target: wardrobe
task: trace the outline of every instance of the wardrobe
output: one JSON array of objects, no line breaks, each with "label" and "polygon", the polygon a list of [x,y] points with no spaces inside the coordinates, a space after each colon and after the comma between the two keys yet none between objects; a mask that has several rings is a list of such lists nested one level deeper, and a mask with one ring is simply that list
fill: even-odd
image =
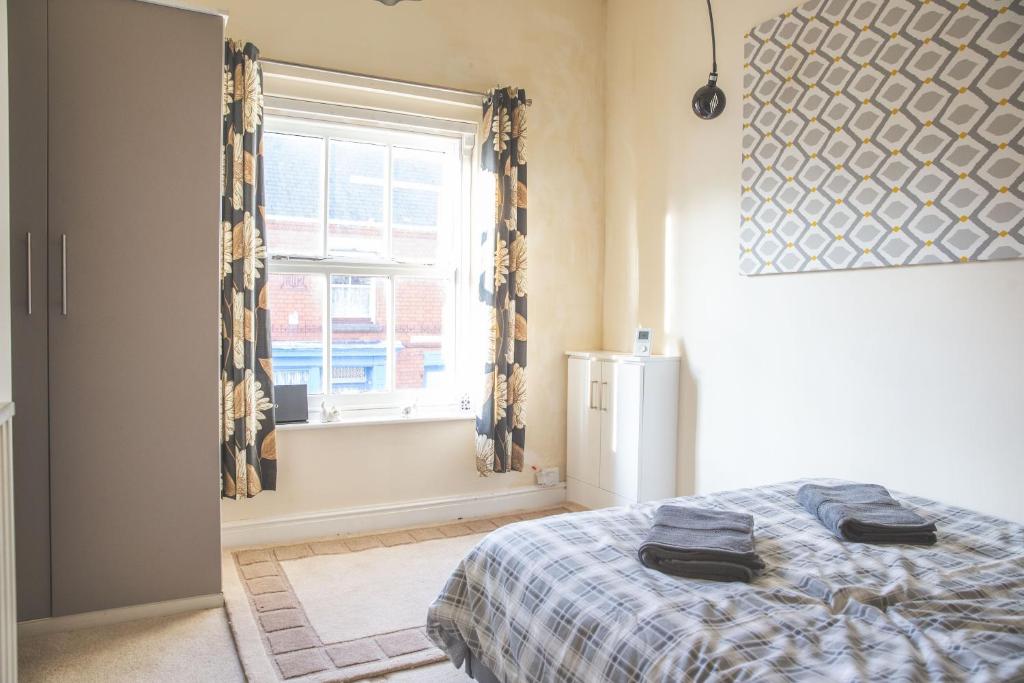
[{"label": "wardrobe", "polygon": [[567,391],[567,499],[590,508],[619,506],[676,496],[677,429],[680,358],[667,356],[636,356],[604,351],[568,352]]},{"label": "wardrobe", "polygon": [[28,620],[220,593],[218,406],[218,251],[223,42],[224,17],[136,0],[8,0],[11,155],[11,277],[13,353],[15,514],[19,620]]}]

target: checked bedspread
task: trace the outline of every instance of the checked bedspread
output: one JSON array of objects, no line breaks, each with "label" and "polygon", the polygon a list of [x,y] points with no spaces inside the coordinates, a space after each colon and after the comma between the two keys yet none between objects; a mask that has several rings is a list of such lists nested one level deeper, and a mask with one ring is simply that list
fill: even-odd
[{"label": "checked bedspread", "polygon": [[1024,680],[1024,526],[917,497],[894,493],[894,497],[938,524],[938,543],[931,547],[867,545],[839,542],[794,501],[798,482],[677,499],[685,504],[749,512],[755,517],[756,549],[768,566],[752,584],[720,583],[669,576],[642,567],[635,555],[658,503],[562,515],[509,525],[489,534],[460,563],[429,610],[427,635],[459,666],[469,651],[505,682],[738,680],[765,681],[787,679],[845,681]]}]

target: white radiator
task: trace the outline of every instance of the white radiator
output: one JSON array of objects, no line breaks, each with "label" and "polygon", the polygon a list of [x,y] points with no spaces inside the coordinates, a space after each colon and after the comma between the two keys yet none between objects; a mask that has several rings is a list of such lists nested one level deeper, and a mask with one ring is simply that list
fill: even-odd
[{"label": "white radiator", "polygon": [[17,679],[17,633],[15,567],[14,508],[13,495],[14,491],[12,449],[12,419],[14,412],[14,403],[1,403],[0,408],[0,683],[15,683]]}]

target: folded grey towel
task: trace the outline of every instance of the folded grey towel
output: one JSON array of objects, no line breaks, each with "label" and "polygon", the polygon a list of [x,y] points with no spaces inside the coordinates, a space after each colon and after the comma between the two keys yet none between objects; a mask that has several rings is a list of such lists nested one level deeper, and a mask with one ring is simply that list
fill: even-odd
[{"label": "folded grey towel", "polygon": [[678,576],[723,581],[751,581],[755,574],[766,566],[754,550],[753,519],[749,514],[668,504],[660,506],[655,513],[652,527],[638,551],[640,561],[649,568]]},{"label": "folded grey towel", "polygon": [[807,484],[798,489],[797,502],[813,515],[838,538],[848,541],[870,543],[888,543],[930,545],[936,542],[936,526],[894,500],[884,487],[872,484],[849,484],[834,486]]}]

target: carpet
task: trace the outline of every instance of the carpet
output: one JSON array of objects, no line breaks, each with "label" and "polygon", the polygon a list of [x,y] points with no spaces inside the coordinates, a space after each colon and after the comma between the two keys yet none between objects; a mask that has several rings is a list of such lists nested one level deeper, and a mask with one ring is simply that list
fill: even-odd
[{"label": "carpet", "polygon": [[336,555],[318,556],[280,563],[299,601],[304,607],[311,626],[323,642],[344,642],[423,626],[426,608],[440,592],[458,562],[485,534],[461,536]]},{"label": "carpet", "polygon": [[20,639],[18,645],[19,683],[173,683],[183,681],[216,681],[220,683],[241,683],[245,681],[224,610],[217,608],[55,633],[43,634]]},{"label": "carpet", "polygon": [[577,507],[561,506],[550,509],[442,525],[343,538],[338,537],[288,545],[234,550],[226,560],[225,592],[225,602],[247,680],[298,683],[321,681],[354,681],[445,661],[447,657],[425,637],[426,611],[461,558],[490,531],[509,523],[575,511]]}]

